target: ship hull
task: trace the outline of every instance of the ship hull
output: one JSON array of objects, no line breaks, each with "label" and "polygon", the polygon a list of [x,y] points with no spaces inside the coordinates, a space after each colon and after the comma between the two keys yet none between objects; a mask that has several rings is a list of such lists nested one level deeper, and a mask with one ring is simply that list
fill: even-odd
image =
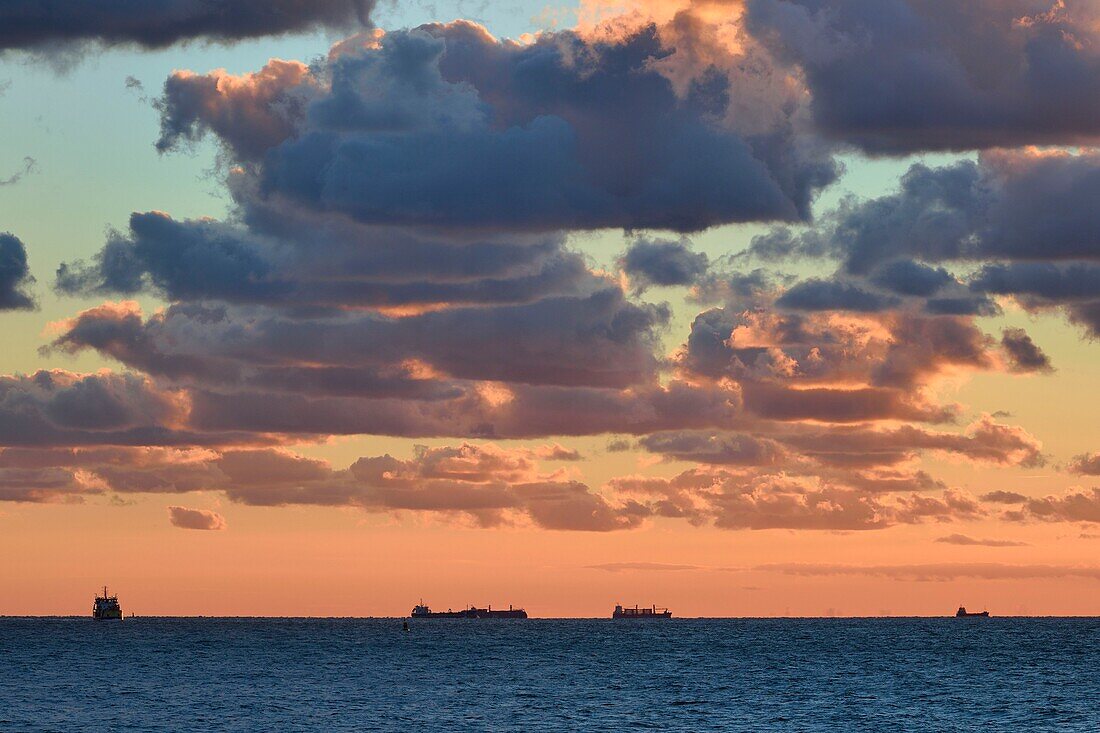
[{"label": "ship hull", "polygon": [[613,619],[618,620],[653,620],[672,619],[671,611],[660,614],[613,614]]}]

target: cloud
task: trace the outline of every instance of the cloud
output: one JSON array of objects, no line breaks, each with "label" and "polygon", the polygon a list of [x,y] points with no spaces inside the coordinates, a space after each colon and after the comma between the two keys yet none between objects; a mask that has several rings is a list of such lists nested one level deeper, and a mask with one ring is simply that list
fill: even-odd
[{"label": "cloud", "polygon": [[1087,522],[1096,523],[1100,522],[1100,488],[1074,489],[1061,496],[1049,496],[1041,498],[1030,498],[1025,501],[1018,512],[1008,512],[1007,518],[1020,521],[1031,519],[1035,520],[1059,522]]},{"label": "cloud", "polygon": [[63,294],[89,296],[152,292],[172,300],[214,299],[232,303],[334,308],[350,306],[390,308],[491,303],[525,303],[552,295],[583,294],[608,284],[590,273],[580,254],[566,250],[563,235],[511,236],[480,234],[468,239],[443,237],[437,232],[354,225],[339,217],[299,217],[266,209],[255,209],[250,212],[252,228],[206,220],[178,221],[161,212],[133,213],[127,233],[114,232],[91,262],[62,263],[57,272],[56,287]]},{"label": "cloud", "polygon": [[[31,174],[37,170],[37,161],[29,156],[24,158],[22,168],[5,179],[0,179],[0,187],[13,185],[18,183],[27,175]],[[2,96],[2,88],[0,88],[0,96]]]},{"label": "cloud", "polygon": [[169,518],[172,525],[181,529],[200,530],[224,530],[228,526],[223,516],[211,510],[193,509],[174,505],[168,507]]},{"label": "cloud", "polygon": [[35,281],[29,271],[25,247],[21,240],[9,233],[0,233],[0,310],[30,310],[37,307],[35,300],[27,290]]},{"label": "cloud", "polygon": [[132,45],[150,49],[162,48],[180,42],[197,39],[226,43],[265,36],[368,24],[374,0],[315,0],[305,3],[294,0],[125,0],[104,5],[96,0],[66,0],[45,4],[29,0],[15,0],[0,7],[0,50],[46,50],[64,45],[92,42],[107,46]]},{"label": "cloud", "polygon": [[[501,43],[473,23],[459,22],[385,34],[353,50],[339,49],[323,70],[323,89],[313,90],[318,81],[301,76],[302,67],[270,66],[257,75],[227,79],[218,72],[204,77],[178,71],[165,87],[162,150],[211,130],[240,158],[261,163],[255,182],[258,196],[308,210],[341,213],[365,223],[531,231],[617,227],[698,231],[716,224],[744,221],[805,219],[814,193],[837,177],[837,165],[808,139],[795,142],[791,125],[778,124],[768,133],[750,134],[720,117],[730,102],[722,90],[738,81],[714,65],[705,74],[718,82],[681,96],[656,63],[665,53],[656,27],[648,26],[615,40],[592,40],[568,31],[542,33],[531,44]],[[788,100],[760,97],[760,104],[780,111]],[[303,110],[274,100],[304,97],[310,100]],[[746,80],[745,94],[759,94]]]},{"label": "cloud", "polygon": [[786,291],[776,302],[776,306],[793,310],[814,311],[834,311],[877,312],[896,307],[901,303],[897,297],[885,296],[864,290],[857,286],[849,283],[816,279],[808,279],[797,284]]},{"label": "cloud", "polygon": [[937,538],[935,542],[939,543],[969,546],[1002,547],[1018,547],[1027,546],[1029,543],[1009,540],[983,539],[977,539],[961,534],[953,534]]},{"label": "cloud", "polygon": [[1027,501],[1028,497],[1020,493],[1001,490],[996,490],[982,495],[981,499],[986,502],[1006,504],[1012,504],[1021,503]]},{"label": "cloud", "polygon": [[[110,304],[87,310],[67,322],[52,348],[74,353],[89,347],[146,372],[177,378],[203,378],[209,383],[242,383],[262,386],[281,376],[301,375],[303,362],[336,368],[333,377],[357,370],[365,376],[417,360],[455,378],[579,386],[624,387],[647,380],[658,368],[654,352],[657,332],[669,320],[668,308],[628,303],[619,289],[607,288],[583,297],[546,298],[531,304],[485,308],[452,308],[399,317],[345,311],[307,320],[273,311],[258,312],[201,306],[173,306],[143,322],[134,304]],[[319,385],[324,383],[324,372],[313,371]]]},{"label": "cloud", "polygon": [[651,286],[691,285],[704,276],[708,268],[708,259],[705,253],[691,251],[689,241],[685,239],[675,240],[657,240],[639,239],[632,242],[620,260],[620,266],[629,278],[636,292],[640,293]]},{"label": "cloud", "polygon": [[884,0],[870,3],[859,0],[748,0],[747,28],[780,58],[803,72],[812,101],[814,123],[825,133],[875,154],[901,154],[933,150],[962,150],[1031,145],[1076,145],[1095,141],[1100,131],[1100,61],[1095,52],[1098,12],[1094,3],[1039,0],[983,0],[947,5],[911,0]]},{"label": "cloud", "polygon": [[214,431],[191,431],[187,425],[189,406],[186,396],[177,391],[160,389],[147,377],[135,374],[102,372],[91,374],[81,374],[58,370],[41,370],[29,375],[0,375],[0,446],[159,445],[263,444],[271,439],[262,435]]},{"label": "cloud", "polygon": [[1068,466],[1068,470],[1073,473],[1093,476],[1100,475],[1100,453],[1095,453],[1082,454],[1074,457]]},{"label": "cloud", "polygon": [[[940,497],[900,493],[913,483],[909,481],[892,481],[888,475],[885,482],[894,484],[885,488],[874,475],[862,476],[846,473],[825,476],[809,473],[751,470],[744,471],[692,469],[671,479],[639,476],[618,477],[608,483],[608,488],[621,495],[635,498],[661,517],[685,519],[694,524],[712,523],[718,528],[734,530],[792,529],[805,530],[875,530],[897,525],[972,519],[982,513],[981,507],[970,497],[960,492],[945,489]],[[925,484],[922,489],[936,488]]]},{"label": "cloud", "polygon": [[765,259],[794,254],[840,258],[847,273],[863,276],[900,259],[919,259],[927,262],[1005,260],[1031,261],[1090,260],[1096,257],[1095,243],[1100,232],[1100,218],[1088,204],[1100,185],[1100,155],[1090,150],[1077,154],[1028,150],[982,152],[976,160],[964,160],[933,168],[917,162],[900,178],[898,192],[866,200],[847,199],[820,218],[814,228],[799,234],[780,229],[753,239],[753,251]]},{"label": "cloud", "polygon": [[848,575],[882,577],[902,581],[943,582],[961,579],[1000,580],[1035,580],[1061,578],[1077,578],[1100,580],[1100,568],[1084,566],[1080,567],[1057,565],[1012,565],[993,563],[955,563],[866,566],[786,563],[755,566],[754,571],[773,572],[798,576],[843,576]]},{"label": "cloud", "polygon": [[1013,371],[1025,373],[1036,372],[1051,372],[1053,368],[1046,354],[1034,343],[1029,335],[1021,328],[1010,328],[1004,330],[1001,343],[1010,358]]}]

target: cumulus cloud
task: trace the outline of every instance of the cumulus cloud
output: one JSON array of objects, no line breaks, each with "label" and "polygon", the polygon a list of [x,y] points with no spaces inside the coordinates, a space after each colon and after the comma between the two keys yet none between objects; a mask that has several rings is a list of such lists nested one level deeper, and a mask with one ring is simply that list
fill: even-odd
[{"label": "cumulus cloud", "polygon": [[223,516],[211,510],[199,509],[193,509],[176,505],[168,506],[169,519],[172,525],[181,529],[200,530],[224,530],[228,526]]},{"label": "cumulus cloud", "polygon": [[93,0],[64,0],[44,4],[35,0],[13,0],[0,6],[0,50],[47,50],[67,44],[94,42],[108,46],[131,45],[153,49],[195,39],[229,42],[265,36],[368,24],[373,0],[215,0],[125,0],[106,4]]},{"label": "cumulus cloud", "polygon": [[27,289],[36,281],[30,274],[25,247],[21,240],[9,233],[0,233],[0,310],[27,310],[36,308],[36,302]]},{"label": "cumulus cloud", "polygon": [[1100,113],[1100,58],[1096,51],[1098,11],[1095,4],[1086,0],[984,0],[947,4],[917,0],[884,0],[870,3],[859,0],[749,0],[746,4],[749,31],[777,55],[803,73],[810,93],[815,124],[828,135],[854,144],[871,153],[901,154],[931,150],[961,150],[1030,145],[1074,145],[1098,139]]},{"label": "cumulus cloud", "polygon": [[650,286],[692,285],[706,274],[708,266],[708,258],[705,253],[691,251],[689,240],[660,240],[638,239],[632,243],[620,259],[620,265],[623,271],[628,277],[636,292],[640,293]]},{"label": "cumulus cloud", "polygon": [[[675,51],[664,49],[656,26],[645,26],[623,38],[602,41],[567,31],[540,34],[532,44],[501,43],[475,24],[458,22],[384,34],[359,48],[337,52],[321,73],[323,89],[299,67],[271,66],[256,75],[228,80],[219,71],[205,77],[179,71],[165,86],[162,150],[211,130],[241,159],[256,160],[266,144],[258,179],[259,195],[316,211],[339,212],[365,223],[540,230],[616,227],[697,231],[716,224],[741,221],[805,219],[814,193],[837,177],[836,164],[809,139],[795,140],[790,122],[767,133],[749,133],[723,120],[733,79],[713,64],[704,74],[717,81],[681,96],[654,62]],[[787,100],[760,98],[760,104],[782,109]],[[309,98],[303,110],[276,100]]]}]

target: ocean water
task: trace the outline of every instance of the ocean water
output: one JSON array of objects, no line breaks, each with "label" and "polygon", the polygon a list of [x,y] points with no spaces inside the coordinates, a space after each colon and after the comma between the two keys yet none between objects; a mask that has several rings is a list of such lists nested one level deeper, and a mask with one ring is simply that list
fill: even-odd
[{"label": "ocean water", "polygon": [[400,619],[135,619],[117,624],[87,619],[0,619],[0,731],[451,731],[618,731],[624,728],[695,731],[1100,731],[1100,619],[835,619],[618,621],[604,620],[439,620],[410,622],[411,633],[402,633]]}]

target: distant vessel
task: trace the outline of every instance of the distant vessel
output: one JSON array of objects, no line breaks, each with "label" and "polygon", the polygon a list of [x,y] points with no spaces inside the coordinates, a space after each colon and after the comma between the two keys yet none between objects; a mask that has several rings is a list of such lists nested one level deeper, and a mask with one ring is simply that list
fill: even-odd
[{"label": "distant vessel", "polygon": [[108,595],[107,588],[105,585],[103,591],[103,596],[96,596],[93,607],[93,619],[98,620],[123,620],[123,613],[118,600],[117,595]]},{"label": "distant vessel", "polygon": [[971,617],[989,617],[989,611],[973,612],[967,612],[965,607],[960,606],[955,615],[956,618]]},{"label": "distant vessel", "polygon": [[507,610],[493,610],[490,606],[486,608],[469,607],[459,611],[434,612],[422,601],[414,607],[411,613],[411,618],[423,619],[430,618],[434,619],[443,618],[466,619],[527,619],[528,615],[523,608],[514,608],[510,605]]},{"label": "distant vessel", "polygon": [[612,618],[615,619],[667,619],[672,617],[671,611],[666,608],[658,608],[654,606],[646,608],[641,608],[637,606],[630,608],[625,608],[621,605],[616,605]]}]

